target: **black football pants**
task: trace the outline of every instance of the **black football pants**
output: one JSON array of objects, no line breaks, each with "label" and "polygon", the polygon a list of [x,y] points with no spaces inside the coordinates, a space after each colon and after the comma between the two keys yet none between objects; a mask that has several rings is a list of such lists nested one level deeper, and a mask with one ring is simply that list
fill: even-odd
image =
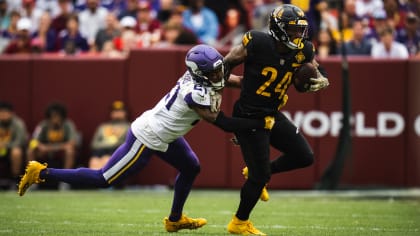
[{"label": "black football pants", "polygon": [[[260,129],[237,132],[236,137],[239,142],[244,160],[248,168],[248,178],[241,190],[241,202],[237,213],[237,217],[242,220],[248,219],[250,213],[257,202],[262,189],[266,183],[270,180],[271,174],[287,171],[308,166],[312,164],[314,159],[312,150],[304,137],[298,130],[296,126],[281,113],[278,113],[275,124],[271,131]],[[283,153],[281,156],[271,161],[270,160],[270,145]]]}]

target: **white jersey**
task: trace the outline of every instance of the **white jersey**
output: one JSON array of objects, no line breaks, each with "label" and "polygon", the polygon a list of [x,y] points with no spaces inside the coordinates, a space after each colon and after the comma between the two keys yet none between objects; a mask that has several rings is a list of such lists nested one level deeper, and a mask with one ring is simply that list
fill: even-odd
[{"label": "white jersey", "polygon": [[131,126],[133,133],[141,142],[151,149],[164,152],[168,149],[168,144],[189,132],[200,119],[199,115],[190,107],[192,105],[197,106],[210,107],[210,94],[211,88],[205,87],[199,84],[195,83],[190,74],[187,71],[177,82],[170,92],[157,103],[154,108],[145,112],[134,121]]}]

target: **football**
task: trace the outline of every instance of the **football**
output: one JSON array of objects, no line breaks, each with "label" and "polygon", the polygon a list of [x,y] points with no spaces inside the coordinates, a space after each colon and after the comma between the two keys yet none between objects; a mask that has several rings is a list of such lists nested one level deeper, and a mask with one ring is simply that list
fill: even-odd
[{"label": "football", "polygon": [[296,90],[299,92],[306,92],[310,84],[310,78],[317,78],[317,72],[315,66],[311,63],[306,63],[304,64],[303,64],[294,72],[292,80]]}]

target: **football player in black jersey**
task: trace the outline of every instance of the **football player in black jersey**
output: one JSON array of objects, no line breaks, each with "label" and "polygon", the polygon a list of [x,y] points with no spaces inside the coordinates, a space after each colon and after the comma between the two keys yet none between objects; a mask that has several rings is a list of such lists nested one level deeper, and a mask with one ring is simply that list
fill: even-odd
[{"label": "football player in black jersey", "polygon": [[[271,131],[261,129],[235,132],[238,141],[249,173],[240,193],[240,203],[236,213],[228,226],[228,232],[235,234],[266,235],[253,226],[249,219],[250,214],[272,174],[288,171],[309,166],[314,162],[313,152],[303,135],[299,131],[296,126],[279,111],[286,104],[288,97],[286,92],[293,83],[292,78],[294,71],[304,63],[310,62],[319,67],[314,58],[314,46],[310,41],[306,40],[308,28],[308,23],[303,11],[294,5],[284,4],[273,10],[270,16],[268,33],[251,30],[244,34],[242,44],[232,48],[225,58],[226,66],[231,69],[244,62],[244,74],[241,83],[241,90],[240,97],[234,106],[233,116],[247,118],[263,118],[272,115],[276,121]],[[328,79],[317,70],[318,78],[311,78],[309,83],[306,87],[306,92],[314,92],[326,88],[329,84]],[[270,161],[270,145],[281,151],[283,155],[274,160]]]}]

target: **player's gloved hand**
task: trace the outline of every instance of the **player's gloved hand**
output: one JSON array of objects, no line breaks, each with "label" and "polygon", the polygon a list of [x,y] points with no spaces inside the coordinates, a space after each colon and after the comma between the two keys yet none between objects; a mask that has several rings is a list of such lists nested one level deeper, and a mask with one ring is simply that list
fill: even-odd
[{"label": "player's gloved hand", "polygon": [[271,130],[273,127],[275,123],[275,118],[272,116],[267,116],[265,117],[264,118],[265,122],[265,126],[264,129],[266,129]]},{"label": "player's gloved hand", "polygon": [[311,84],[309,86],[308,91],[313,92],[326,88],[328,85],[329,87],[329,82],[327,78],[323,76],[321,76],[317,78],[311,78],[310,81]]},{"label": "player's gloved hand", "polygon": [[211,112],[216,112],[220,111],[221,101],[222,103],[222,98],[221,91],[217,91],[211,90],[210,93],[210,108]]}]

